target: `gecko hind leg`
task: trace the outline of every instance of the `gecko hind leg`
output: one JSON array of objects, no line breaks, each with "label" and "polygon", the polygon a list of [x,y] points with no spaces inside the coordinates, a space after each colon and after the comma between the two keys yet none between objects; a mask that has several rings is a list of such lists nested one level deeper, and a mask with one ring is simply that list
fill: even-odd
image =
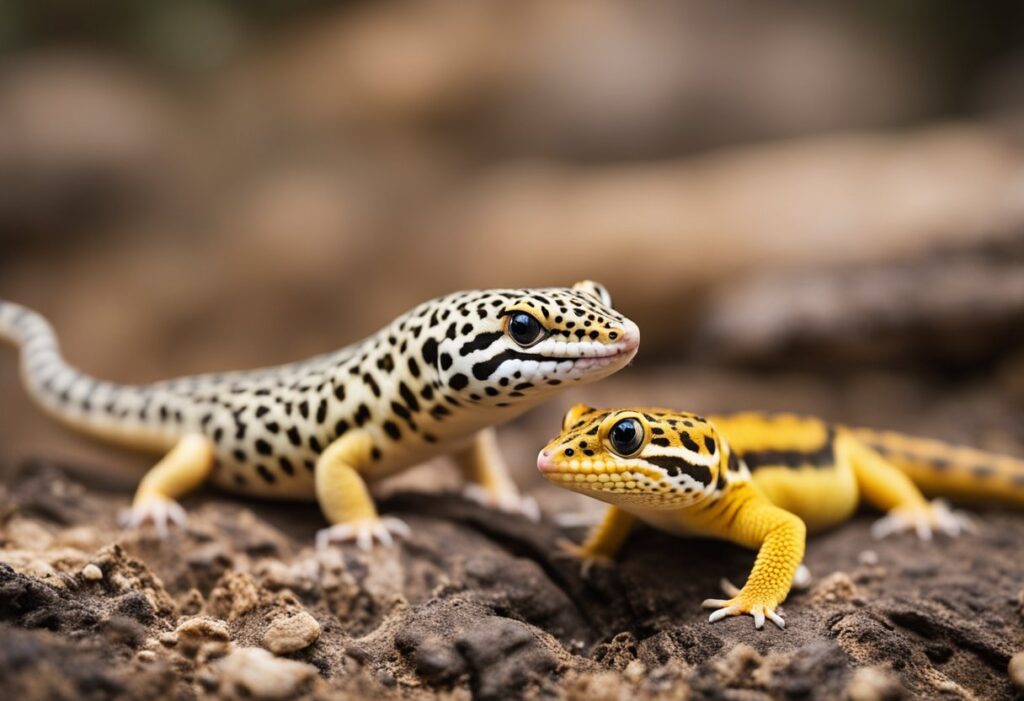
[{"label": "gecko hind leg", "polygon": [[868,503],[887,513],[872,526],[872,534],[877,540],[901,532],[912,531],[923,541],[931,540],[936,532],[952,537],[976,531],[974,523],[964,512],[951,510],[943,500],[928,501],[909,477],[888,461],[880,454],[851,435],[845,434],[836,439],[837,458],[848,460],[853,467],[860,492]]},{"label": "gecko hind leg", "polygon": [[209,440],[200,434],[189,434],[182,437],[171,451],[147,473],[138,486],[131,507],[119,518],[122,528],[137,528],[148,522],[152,523],[160,537],[167,537],[169,524],[184,526],[186,519],[186,513],[176,500],[199,486],[209,475],[215,464],[213,447]]}]

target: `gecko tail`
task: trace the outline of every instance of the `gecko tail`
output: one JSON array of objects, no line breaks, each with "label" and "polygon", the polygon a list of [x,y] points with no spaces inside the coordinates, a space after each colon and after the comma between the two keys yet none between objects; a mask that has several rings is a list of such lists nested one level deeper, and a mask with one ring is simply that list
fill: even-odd
[{"label": "gecko tail", "polygon": [[1003,505],[1024,508],[1024,460],[967,447],[952,445],[936,440],[913,437],[893,432],[876,431],[868,429],[854,429],[853,434],[906,474],[927,495],[947,498],[960,503]]},{"label": "gecko tail", "polygon": [[42,315],[16,303],[0,300],[0,339],[20,349],[20,367],[22,380],[30,396],[50,416],[72,429],[103,441],[140,449],[166,449],[174,440],[173,431],[147,416],[147,407],[154,398],[155,390],[149,387],[121,385],[97,380],[73,368],[62,357],[53,327]]}]

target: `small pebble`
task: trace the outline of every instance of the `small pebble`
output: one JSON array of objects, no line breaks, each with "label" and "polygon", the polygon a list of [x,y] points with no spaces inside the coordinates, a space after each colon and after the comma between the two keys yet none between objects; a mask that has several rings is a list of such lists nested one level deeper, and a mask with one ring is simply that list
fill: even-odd
[{"label": "small pebble", "polygon": [[175,632],[179,638],[189,638],[202,640],[229,641],[229,632],[227,624],[219,619],[203,616],[195,616],[187,619],[180,623]]},{"label": "small pebble", "polygon": [[861,565],[872,566],[879,564],[879,555],[873,550],[864,550],[859,553],[858,560]]},{"label": "small pebble", "polygon": [[630,661],[627,665],[624,671],[624,676],[630,681],[634,683],[640,683],[647,675],[647,669],[645,664],[641,661],[636,659]]},{"label": "small pebble", "polygon": [[850,701],[888,701],[902,698],[902,689],[898,681],[887,671],[873,667],[864,667],[856,670],[846,689],[846,698]]},{"label": "small pebble", "polygon": [[149,650],[142,650],[138,652],[136,656],[139,661],[148,663],[156,660],[156,655],[153,651]]},{"label": "small pebble", "polygon": [[263,646],[276,654],[285,654],[303,649],[307,647],[317,640],[321,632],[321,628],[318,622],[306,611],[302,611],[293,614],[276,618],[267,629],[263,637]]},{"label": "small pebble", "polygon": [[1008,666],[1008,673],[1012,681],[1019,689],[1024,690],[1024,651],[1015,654],[1011,659]]},{"label": "small pebble", "polygon": [[209,659],[227,654],[231,647],[229,630],[227,624],[223,620],[204,616],[197,616],[184,620],[174,632],[177,638],[178,648],[187,656]]},{"label": "small pebble", "polygon": [[262,648],[238,648],[216,663],[216,668],[219,673],[222,692],[233,693],[241,697],[256,699],[263,701],[275,701],[292,697],[300,691],[302,686],[310,682],[317,674],[316,668],[308,664],[276,657]]},{"label": "small pebble", "polygon": [[83,568],[81,572],[83,578],[89,581],[98,581],[103,579],[103,572],[97,565],[90,563]]}]

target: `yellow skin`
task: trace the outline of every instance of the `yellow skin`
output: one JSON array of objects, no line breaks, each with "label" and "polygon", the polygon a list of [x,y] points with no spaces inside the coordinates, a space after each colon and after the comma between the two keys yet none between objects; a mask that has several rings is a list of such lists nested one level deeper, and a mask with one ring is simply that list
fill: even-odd
[{"label": "yellow skin", "polygon": [[727,587],[728,599],[707,599],[703,606],[716,609],[709,621],[749,613],[759,629],[768,618],[781,628],[785,625],[778,607],[787,597],[803,560],[806,532],[826,529],[847,520],[862,500],[887,513],[872,530],[877,538],[908,529],[927,540],[935,530],[954,537],[971,526],[968,520],[939,501],[927,502],[918,485],[931,493],[1024,506],[1024,461],[894,434],[831,425],[814,418],[750,413],[704,418],[696,415],[655,408],[597,409],[578,404],[564,416],[562,433],[538,455],[538,469],[554,484],[612,504],[583,544],[566,548],[584,561],[584,567],[610,562],[621,548],[637,518],[669,533],[719,538],[759,551],[752,570],[743,588]]}]

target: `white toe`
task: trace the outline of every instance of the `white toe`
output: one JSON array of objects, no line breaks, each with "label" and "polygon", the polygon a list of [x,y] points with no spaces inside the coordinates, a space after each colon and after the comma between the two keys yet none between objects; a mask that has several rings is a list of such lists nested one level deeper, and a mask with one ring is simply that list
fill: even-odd
[{"label": "white toe", "polygon": [[402,538],[409,538],[411,535],[411,528],[403,521],[395,517],[383,517],[382,522],[386,529],[392,533]]},{"label": "white toe", "polygon": [[765,613],[761,610],[756,610],[752,612],[756,629],[762,629],[764,625],[765,621]]},{"label": "white toe", "polygon": [[766,609],[765,614],[779,629],[784,629],[786,624],[780,613]]},{"label": "white toe", "polygon": [[737,606],[728,606],[728,607],[720,609],[712,613],[709,617],[709,622],[713,623],[736,613],[741,609]]},{"label": "white toe", "polygon": [[727,596],[731,598],[738,596],[741,590],[724,577],[720,581],[720,587]]}]

